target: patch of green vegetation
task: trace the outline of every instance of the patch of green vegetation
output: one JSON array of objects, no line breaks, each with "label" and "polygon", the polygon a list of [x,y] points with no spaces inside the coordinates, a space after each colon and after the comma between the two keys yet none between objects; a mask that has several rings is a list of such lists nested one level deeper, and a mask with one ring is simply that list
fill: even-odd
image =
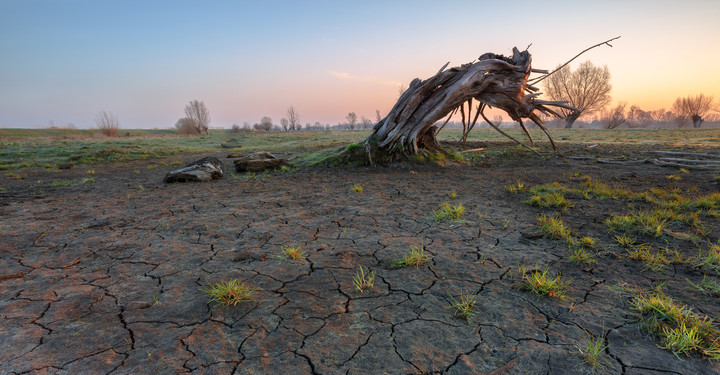
[{"label": "patch of green vegetation", "polygon": [[696,258],[694,262],[695,266],[720,274],[720,242],[716,244],[710,244],[706,255],[699,254]]},{"label": "patch of green vegetation", "polygon": [[587,336],[588,340],[588,345],[582,348],[579,348],[581,355],[584,361],[594,368],[601,369],[610,364],[610,361],[601,354],[610,346],[605,344],[607,332],[600,335],[595,335],[584,329]]},{"label": "patch of green vegetation", "polygon": [[518,181],[513,185],[509,185],[504,188],[509,192],[513,194],[526,191],[526,187],[524,183],[522,181]]},{"label": "patch of green vegetation", "polygon": [[211,285],[203,290],[207,295],[210,303],[215,303],[222,306],[234,306],[239,303],[253,300],[254,289],[243,282],[241,282],[235,279],[228,282],[222,282]]},{"label": "patch of green vegetation", "polygon": [[567,228],[563,221],[556,217],[542,214],[537,217],[539,225],[539,232],[546,238],[554,240],[563,240],[569,243],[573,243],[574,241],[571,230]]},{"label": "patch of green vegetation", "polygon": [[611,231],[622,232],[645,235],[649,235],[657,237],[662,236],[664,232],[667,223],[667,219],[663,219],[659,216],[649,212],[638,212],[625,215],[611,215],[611,217],[606,220],[606,224]]},{"label": "patch of green vegetation", "polygon": [[704,274],[702,279],[697,285],[688,279],[686,279],[693,287],[704,294],[716,297],[720,297],[720,280],[710,277],[706,274]]},{"label": "patch of green vegetation", "polygon": [[528,271],[524,265],[521,265],[519,270],[521,278],[520,281],[520,285],[521,289],[529,291],[538,296],[546,296],[561,299],[566,299],[566,287],[568,283],[562,279],[560,272],[556,273],[554,277],[549,276],[549,267],[542,270],[536,270]]},{"label": "patch of green vegetation", "polygon": [[620,235],[614,237],[614,238],[618,244],[620,246],[624,248],[628,248],[634,244],[635,243],[635,239],[626,234],[622,234]]},{"label": "patch of green vegetation", "polygon": [[720,359],[720,336],[713,322],[709,317],[696,314],[686,307],[678,304],[670,297],[661,292],[659,287],[649,292],[641,292],[632,298],[630,302],[640,324],[641,328],[659,338],[662,344],[661,348],[671,351],[677,355],[695,352],[712,359]]},{"label": "patch of green vegetation", "polygon": [[456,222],[463,222],[462,216],[465,211],[465,207],[460,203],[456,204],[458,205],[453,206],[448,203],[444,203],[440,209],[434,211],[430,218],[434,221],[440,223],[453,221]]},{"label": "patch of green vegetation", "polygon": [[585,247],[583,247],[572,249],[570,254],[569,259],[572,263],[580,263],[589,264],[596,263],[597,259],[595,258],[594,254],[590,253]]},{"label": "patch of green vegetation", "polygon": [[450,296],[452,304],[446,308],[454,308],[455,310],[454,316],[468,320],[474,316],[475,314],[474,310],[473,310],[476,303],[476,295],[461,290],[460,294],[457,300],[454,296]]},{"label": "patch of green vegetation", "polygon": [[643,245],[628,250],[628,255],[630,259],[637,260],[643,263],[645,268],[655,272],[659,272],[664,270],[671,264],[683,263],[682,255],[676,250],[664,249],[654,250],[649,246]]},{"label": "patch of green vegetation", "polygon": [[396,260],[392,263],[392,268],[403,268],[409,266],[413,266],[417,268],[421,265],[428,261],[431,257],[424,253],[424,247],[416,247],[412,246],[408,254],[404,255],[402,259]]},{"label": "patch of green vegetation", "polygon": [[302,261],[306,259],[306,256],[302,250],[300,246],[293,247],[291,246],[281,246],[281,257],[285,259],[296,260]]},{"label": "patch of green vegetation", "polygon": [[556,192],[543,192],[534,194],[525,202],[532,206],[542,207],[547,208],[559,208],[565,210],[573,206],[565,197],[562,193]]},{"label": "patch of green vegetation", "polygon": [[364,190],[364,188],[359,184],[354,184],[353,188],[352,186],[352,191],[353,191],[359,194],[363,192]]},{"label": "patch of green vegetation", "polygon": [[368,274],[367,275],[361,265],[359,265],[359,269],[356,274],[353,278],[353,284],[358,292],[362,293],[366,290],[374,287],[375,275],[376,277],[375,271],[373,271]]}]

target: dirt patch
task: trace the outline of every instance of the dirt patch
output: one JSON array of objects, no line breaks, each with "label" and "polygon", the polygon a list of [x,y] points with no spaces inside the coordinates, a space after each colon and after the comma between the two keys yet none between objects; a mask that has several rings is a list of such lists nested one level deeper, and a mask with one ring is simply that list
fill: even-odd
[{"label": "dirt patch", "polygon": [[[158,161],[107,165],[61,171],[27,170],[22,180],[8,181],[0,195],[0,252],[0,344],[0,373],[426,373],[590,373],[579,352],[588,345],[588,333],[605,336],[607,365],[595,373],[718,373],[718,364],[693,353],[679,356],[658,347],[660,341],[640,329],[628,302],[627,288],[650,289],[664,282],[663,291],[695,312],[717,319],[720,313],[717,298],[698,291],[688,280],[698,285],[705,275],[718,277],[686,261],[673,263],[660,270],[649,270],[643,262],[628,257],[604,222],[612,215],[649,207],[645,202],[568,196],[573,206],[563,211],[529,206],[526,193],[511,194],[504,188],[521,180],[529,187],[558,181],[579,185],[586,176],[638,192],[654,187],[679,190],[693,196],[717,192],[717,171],[690,171],[673,180],[676,169],[652,165],[609,165],[555,156],[543,159],[502,144],[492,144],[470,164],[450,163],[444,167],[415,165],[343,169],[304,168],[288,173],[226,176],[210,183],[162,184],[162,178],[177,160],[187,164],[200,155],[184,155]],[[592,251],[596,263],[572,263],[568,243],[531,235],[538,231],[537,216],[542,213],[561,217],[577,238],[590,235],[598,244]],[[718,241],[720,222],[716,216],[700,216],[706,231],[698,238],[635,235],[636,241],[677,251],[688,260]],[[566,299],[538,297],[518,287],[518,269],[522,264],[532,269],[548,268],[569,282]],[[255,300],[225,308],[209,304],[203,289],[214,283],[238,279],[255,288]],[[564,145],[568,155],[632,157],[638,148],[603,146]],[[400,259],[413,246],[422,247],[431,260],[418,267],[392,268],[392,259]],[[435,222],[429,218],[444,203],[464,205],[463,221]],[[475,296],[474,314],[467,319],[456,317],[451,306],[462,291]],[[359,293],[352,284],[360,266],[376,274],[374,287]],[[282,246],[301,246],[306,260],[282,259]],[[688,229],[681,224],[673,224],[673,233]],[[49,180],[74,182],[50,187]],[[30,186],[43,179],[44,187]]]}]

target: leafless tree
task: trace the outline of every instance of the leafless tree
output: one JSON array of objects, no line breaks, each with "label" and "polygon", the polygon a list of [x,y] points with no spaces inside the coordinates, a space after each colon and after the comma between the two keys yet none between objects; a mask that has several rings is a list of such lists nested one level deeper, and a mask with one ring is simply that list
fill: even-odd
[{"label": "leafless tree", "polygon": [[187,117],[179,119],[176,123],[175,126],[179,132],[179,133],[184,134],[198,134],[198,128],[195,120],[191,118]]},{"label": "leafless tree", "polygon": [[354,113],[356,112],[350,112],[346,117],[347,123],[350,130],[353,130],[357,121],[357,115]]},{"label": "leafless tree", "polygon": [[382,117],[379,110],[377,108],[376,111],[376,123],[378,123],[382,121]]},{"label": "leafless tree", "polygon": [[281,121],[281,126],[283,130],[283,131],[287,131],[289,127],[289,122],[286,118],[282,118]]},{"label": "leafless tree", "polygon": [[364,116],[361,116],[361,121],[362,129],[371,129],[374,124],[372,121]]},{"label": "leafless tree", "polygon": [[650,112],[643,110],[637,105],[632,105],[628,111],[627,116],[628,126],[634,128],[644,128],[648,126],[654,120]]},{"label": "leafless tree", "polygon": [[113,136],[113,137],[118,135],[119,123],[117,117],[110,112],[107,112],[103,110],[96,115],[95,121],[98,128],[103,135],[108,136]]},{"label": "leafless tree", "polygon": [[604,124],[606,129],[615,129],[626,121],[625,113],[625,109],[627,105],[627,102],[620,102],[614,107],[608,110],[603,111],[601,116],[601,120]]},{"label": "leafless tree", "polygon": [[203,133],[208,134],[208,127],[210,120],[210,116],[208,110],[203,101],[193,100],[185,107],[185,111],[186,117],[194,120],[198,135]]},{"label": "leafless tree", "polygon": [[289,129],[292,130],[298,130],[302,127],[300,121],[300,116],[293,106],[290,106],[287,110],[287,119],[289,123]]},{"label": "leafless tree", "polygon": [[560,109],[561,113],[566,119],[566,128],[571,128],[574,122],[582,115],[588,115],[607,106],[611,102],[610,92],[612,88],[610,81],[611,76],[607,66],[599,67],[594,66],[589,60],[578,66],[577,70],[572,71],[568,65],[562,67],[544,81],[545,92],[552,100],[565,101],[578,110]]},{"label": "leafless tree", "polygon": [[231,128],[231,132],[233,133],[237,133],[241,132],[241,129],[239,125],[237,124],[233,124]]},{"label": "leafless tree", "polygon": [[272,120],[270,117],[266,116],[261,119],[260,124],[256,124],[254,125],[255,129],[260,130],[270,131],[273,129],[273,125]]},{"label": "leafless tree", "polygon": [[700,94],[694,97],[690,96],[682,98],[677,98],[673,106],[673,111],[682,117],[692,119],[693,125],[695,128],[699,128],[704,121],[704,117],[713,107],[714,98],[711,96],[705,96],[704,94]]}]

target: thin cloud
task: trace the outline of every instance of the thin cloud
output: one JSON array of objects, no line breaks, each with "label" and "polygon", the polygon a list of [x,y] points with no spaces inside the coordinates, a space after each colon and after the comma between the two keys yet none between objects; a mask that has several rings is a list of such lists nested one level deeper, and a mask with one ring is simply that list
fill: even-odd
[{"label": "thin cloud", "polygon": [[370,76],[355,76],[349,73],[345,72],[341,72],[330,70],[328,70],[327,73],[336,78],[347,81],[373,83],[390,86],[399,86],[403,84],[397,81],[393,81],[383,80],[376,77]]}]

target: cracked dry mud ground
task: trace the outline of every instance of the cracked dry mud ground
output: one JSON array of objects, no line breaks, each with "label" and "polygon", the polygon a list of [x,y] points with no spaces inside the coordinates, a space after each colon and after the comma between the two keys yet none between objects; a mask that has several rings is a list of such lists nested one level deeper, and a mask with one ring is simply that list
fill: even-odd
[{"label": "cracked dry mud ground", "polygon": [[[718,364],[694,355],[680,358],[658,347],[658,341],[640,331],[630,317],[627,300],[608,287],[623,282],[647,288],[667,279],[670,294],[713,318],[718,318],[717,300],[689,291],[685,278],[699,278],[688,266],[675,265],[665,272],[652,272],[610,250],[592,267],[567,263],[567,246],[555,240],[523,238],[521,233],[536,232],[539,209],[523,204],[523,198],[507,193],[503,187],[520,179],[532,184],[562,180],[568,172],[579,172],[640,189],[649,184],[672,187],[667,168],[645,165],[612,167],[556,157],[546,160],[532,157],[494,161],[491,166],[450,165],[444,168],[421,166],[344,169],[303,168],[293,173],[252,180],[225,178],[211,183],[162,184],[167,167],[132,173],[145,163],[96,166],[95,183],[40,192],[18,183],[1,195],[0,368],[1,374],[172,374],[176,373],[235,374],[374,374],[435,373],[458,374],[573,374],[591,371],[577,353],[588,343],[584,329],[597,334],[607,332],[606,368],[595,373],[630,374],[717,374]],[[539,298],[516,288],[517,265],[548,266],[571,280],[568,299]],[[202,287],[235,278],[256,287],[255,301],[226,308],[210,305]],[[577,233],[592,232],[602,241],[610,243],[602,214],[594,215],[576,208],[565,219]],[[427,217],[444,202],[462,202],[467,209],[464,223],[434,223]],[[432,260],[419,268],[388,269],[387,262],[422,244]],[[467,321],[455,317],[449,305],[462,289],[477,295],[476,315]],[[360,265],[377,273],[375,287],[360,294],[351,282]],[[690,173],[682,184],[704,191],[716,190],[711,171]],[[308,261],[291,261],[277,258],[282,245],[302,246]],[[85,170],[62,171],[63,179]],[[365,187],[361,195],[352,190],[354,183]],[[199,155],[185,155],[179,160],[194,161]],[[717,228],[708,237],[717,242]],[[457,191],[456,201],[447,196]]]}]

